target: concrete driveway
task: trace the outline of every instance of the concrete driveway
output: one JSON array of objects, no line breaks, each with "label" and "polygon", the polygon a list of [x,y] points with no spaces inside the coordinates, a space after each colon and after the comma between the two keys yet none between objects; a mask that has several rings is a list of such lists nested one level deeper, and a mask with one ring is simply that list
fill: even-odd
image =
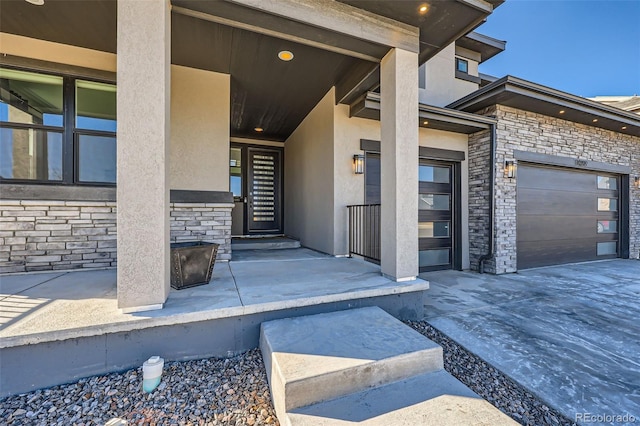
[{"label": "concrete driveway", "polygon": [[454,271],[431,272],[419,275],[432,284],[425,298],[428,322],[466,348],[491,364],[570,418],[582,424],[640,424],[640,260],[614,260],[534,269],[500,276]]}]

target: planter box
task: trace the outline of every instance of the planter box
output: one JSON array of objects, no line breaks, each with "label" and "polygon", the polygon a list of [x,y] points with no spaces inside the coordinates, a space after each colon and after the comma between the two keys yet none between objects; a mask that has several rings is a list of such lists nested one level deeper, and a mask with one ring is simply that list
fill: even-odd
[{"label": "planter box", "polygon": [[207,284],[211,280],[212,272],[214,266],[219,244],[206,242],[186,242],[184,243],[175,243],[171,244],[171,287],[179,290],[199,285]]}]

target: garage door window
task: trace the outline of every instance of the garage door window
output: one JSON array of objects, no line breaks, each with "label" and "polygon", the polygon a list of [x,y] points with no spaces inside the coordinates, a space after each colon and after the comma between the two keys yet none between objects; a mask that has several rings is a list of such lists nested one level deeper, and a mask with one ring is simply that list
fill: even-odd
[{"label": "garage door window", "polygon": [[609,198],[598,198],[598,211],[617,211],[617,199]]},{"label": "garage door window", "polygon": [[597,224],[597,233],[601,234],[612,233],[617,233],[617,221],[615,220],[599,220]]},{"label": "garage door window", "polygon": [[598,189],[603,189],[616,190],[617,188],[617,178],[613,177],[603,176],[598,176],[597,179],[597,185]]},{"label": "garage door window", "polygon": [[615,242],[601,242],[597,243],[597,254],[598,256],[609,255],[616,255],[617,253],[617,242],[613,241]]}]

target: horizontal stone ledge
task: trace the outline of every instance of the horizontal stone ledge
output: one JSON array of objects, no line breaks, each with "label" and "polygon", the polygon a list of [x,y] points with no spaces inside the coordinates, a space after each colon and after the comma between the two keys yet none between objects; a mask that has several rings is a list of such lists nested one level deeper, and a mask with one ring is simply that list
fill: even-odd
[{"label": "horizontal stone ledge", "polygon": [[[87,206],[96,206],[96,202],[116,202],[116,186],[55,185],[42,184],[8,183],[4,182],[0,184],[1,199],[6,200],[30,200],[31,204],[23,203],[23,205],[41,205],[38,201],[46,201],[43,206],[53,205],[55,201],[62,206],[67,201],[74,201],[73,206],[82,207],[82,201],[88,201]],[[170,190],[170,203],[189,203],[206,204],[222,205],[228,204],[233,205],[233,193],[225,191],[177,190]],[[23,209],[23,207],[18,207],[18,203],[4,202],[3,206],[7,207],[11,205],[18,209]]]},{"label": "horizontal stone ledge", "polygon": [[170,190],[170,202],[173,203],[220,204],[233,204],[233,193],[226,191],[207,191],[185,190]]}]

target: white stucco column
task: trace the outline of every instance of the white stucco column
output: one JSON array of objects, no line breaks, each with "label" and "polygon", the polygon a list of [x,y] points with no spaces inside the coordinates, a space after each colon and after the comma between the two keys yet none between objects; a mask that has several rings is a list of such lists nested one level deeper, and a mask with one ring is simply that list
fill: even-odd
[{"label": "white stucco column", "polygon": [[418,274],[418,82],[418,54],[395,48],[390,51],[381,61],[381,225],[381,270],[384,275],[397,281],[413,280]]},{"label": "white stucco column", "polygon": [[169,258],[169,189],[168,176],[170,105],[170,6],[168,0],[118,0],[117,31],[117,211],[117,289],[118,307],[127,313],[162,308],[170,291]]}]

